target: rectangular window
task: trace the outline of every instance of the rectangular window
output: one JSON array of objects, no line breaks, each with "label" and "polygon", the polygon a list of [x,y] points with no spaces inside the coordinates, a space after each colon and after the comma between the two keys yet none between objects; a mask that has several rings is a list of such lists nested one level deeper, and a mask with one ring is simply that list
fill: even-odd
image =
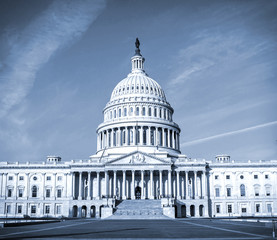
[{"label": "rectangular window", "polygon": [[226,179],[230,179],[230,175],[226,175]]},{"label": "rectangular window", "polygon": [[49,214],[50,212],[50,205],[46,205],[45,208],[45,214]]},{"label": "rectangular window", "polygon": [[17,212],[18,214],[22,214],[22,205],[18,205]]},{"label": "rectangular window", "polygon": [[62,176],[58,176],[57,180],[60,181],[62,181]]},{"label": "rectangular window", "polygon": [[48,181],[52,180],[51,179],[51,176],[47,176],[46,179]]},{"label": "rectangular window", "polygon": [[23,189],[19,189],[18,192],[18,197],[23,197]]},{"label": "rectangular window", "polygon": [[269,179],[269,175],[267,173],[265,176],[265,179]]},{"label": "rectangular window", "polygon": [[272,213],[272,205],[271,204],[267,204],[267,211],[268,213]]},{"label": "rectangular window", "polygon": [[9,176],[8,179],[9,181],[13,180],[13,176]]},{"label": "rectangular window", "polygon": [[215,188],[215,193],[216,197],[220,197],[220,189],[219,188]]},{"label": "rectangular window", "polygon": [[231,188],[227,188],[227,197],[231,197]]},{"label": "rectangular window", "polygon": [[24,176],[19,176],[19,180],[22,181],[24,180]]},{"label": "rectangular window", "polygon": [[61,205],[57,205],[56,208],[56,214],[61,214]]},{"label": "rectangular window", "polygon": [[232,206],[233,205],[229,204],[228,203],[227,208],[228,213],[232,213]]},{"label": "rectangular window", "polygon": [[57,198],[61,198],[62,192],[61,188],[60,190],[59,188],[57,191]]},{"label": "rectangular window", "polygon": [[220,213],[220,205],[216,205],[216,213]]},{"label": "rectangular window", "polygon": [[33,205],[31,207],[31,214],[36,214],[36,207],[37,206]]},{"label": "rectangular window", "polygon": [[7,205],[6,208],[6,212],[7,214],[11,213],[11,205]]},{"label": "rectangular window", "polygon": [[248,210],[244,207],[241,208],[242,213],[246,213],[247,211]]},{"label": "rectangular window", "polygon": [[268,186],[266,189],[266,196],[270,196],[271,195],[270,192],[270,188]]},{"label": "rectangular window", "polygon": [[220,177],[218,175],[215,175],[215,180],[216,180]]},{"label": "rectangular window", "polygon": [[256,213],[260,213],[260,204],[256,204]]},{"label": "rectangular window", "polygon": [[8,189],[8,197],[12,197],[12,189]]},{"label": "rectangular window", "polygon": [[254,179],[258,179],[258,175],[254,175]]},{"label": "rectangular window", "polygon": [[46,189],[46,198],[50,198],[51,190],[50,189]]}]

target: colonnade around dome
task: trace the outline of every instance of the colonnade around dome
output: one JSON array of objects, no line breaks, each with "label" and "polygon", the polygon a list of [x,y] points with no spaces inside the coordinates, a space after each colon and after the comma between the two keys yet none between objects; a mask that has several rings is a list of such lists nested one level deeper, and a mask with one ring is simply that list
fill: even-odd
[{"label": "colonnade around dome", "polygon": [[119,126],[103,130],[100,132],[98,132],[97,143],[97,147],[98,151],[109,148],[119,147],[136,146],[146,146],[158,148],[161,147],[166,148],[170,148],[179,151],[180,149],[179,135],[179,131],[175,128],[166,128],[166,124],[161,127],[155,126],[157,127],[149,126],[139,126],[135,125],[131,126],[126,126],[126,123],[125,126]]}]

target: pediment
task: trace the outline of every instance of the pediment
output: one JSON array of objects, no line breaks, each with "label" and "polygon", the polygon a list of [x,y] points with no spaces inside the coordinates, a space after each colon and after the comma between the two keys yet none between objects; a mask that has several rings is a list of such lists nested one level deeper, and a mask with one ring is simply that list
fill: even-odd
[{"label": "pediment", "polygon": [[171,163],[171,161],[167,161],[148,154],[143,152],[137,151],[132,153],[124,155],[116,159],[114,159],[106,163],[105,165],[170,165]]}]

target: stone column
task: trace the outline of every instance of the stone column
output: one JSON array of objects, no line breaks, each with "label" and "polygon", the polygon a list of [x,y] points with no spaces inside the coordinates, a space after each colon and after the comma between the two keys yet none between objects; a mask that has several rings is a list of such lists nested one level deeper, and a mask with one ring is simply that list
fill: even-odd
[{"label": "stone column", "polygon": [[135,170],[132,170],[132,184],[131,195],[131,199],[135,199]]},{"label": "stone column", "polygon": [[171,179],[172,176],[171,175],[172,171],[170,170],[168,170],[168,193],[169,197],[172,197],[172,177]]},{"label": "stone column", "polygon": [[144,170],[141,170],[141,199],[145,199],[144,190]]},{"label": "stone column", "polygon": [[153,170],[150,170],[150,199],[154,199],[154,195],[153,190],[154,190],[153,185]]},{"label": "stone column", "polygon": [[152,127],[148,126],[148,140],[146,144],[149,145],[151,145],[151,128]]},{"label": "stone column", "polygon": [[17,195],[18,189],[17,190],[18,186],[18,173],[13,174],[15,175],[15,194],[14,195],[17,200],[18,193]]},{"label": "stone column", "polygon": [[170,129],[168,129],[168,137],[167,135],[168,139],[168,142],[167,147],[170,147]]},{"label": "stone column", "polygon": [[0,173],[0,199],[2,196],[2,192],[3,178],[3,173]]},{"label": "stone column", "polygon": [[82,200],[82,172],[79,172],[79,189],[78,200]]},{"label": "stone column", "polygon": [[165,131],[164,127],[163,129],[162,127],[162,135],[163,141],[162,146],[165,147],[166,145]]},{"label": "stone column", "polygon": [[[26,198],[28,199],[29,198],[30,184],[29,173],[26,173],[27,182],[26,193]],[[6,187],[4,184],[5,188],[5,197],[6,195]],[[5,174],[6,176],[6,181],[7,179],[7,174]],[[6,182],[7,184],[7,181]]]},{"label": "stone column", "polygon": [[171,134],[172,144],[172,148],[176,149],[175,148],[175,138],[174,134],[175,136],[175,131],[172,130],[172,136]]},{"label": "stone column", "polygon": [[180,175],[179,177],[180,173],[179,171],[176,171],[177,177],[177,181],[176,179],[177,183],[176,181],[177,187],[177,199],[178,199],[182,198],[180,196]]},{"label": "stone column", "polygon": [[128,127],[125,127],[125,145],[128,145],[129,136],[128,131]]},{"label": "stone column", "polygon": [[68,182],[67,177],[68,173],[64,173],[65,183],[65,188],[63,192],[63,197],[66,198],[67,196],[67,180]]},{"label": "stone column", "polygon": [[185,179],[186,189],[186,199],[189,199],[189,178],[188,174],[189,176],[189,171],[185,171],[186,181]]},{"label": "stone column", "polygon": [[160,145],[159,141],[158,132],[158,127],[155,128],[155,134],[156,132],[155,137],[156,139],[155,144],[156,146]]},{"label": "stone column", "polygon": [[111,132],[111,147],[115,146],[114,145],[114,130],[112,127]]},{"label": "stone column", "polygon": [[122,193],[122,198],[125,199],[126,199],[126,172],[127,171],[123,170],[123,182],[122,186],[123,184]]},{"label": "stone column", "polygon": [[205,171],[203,171],[202,176],[202,198],[204,198],[205,200],[206,196],[206,175]]},{"label": "stone column", "polygon": [[195,193],[194,191],[195,196],[194,197],[195,199],[198,198],[198,194],[197,179],[197,171],[194,171],[194,187]]},{"label": "stone column", "polygon": [[53,173],[54,179],[54,187],[53,187],[54,189],[53,194],[54,192],[54,197],[56,200],[56,177],[57,173]]},{"label": "stone column", "polygon": [[91,200],[91,173],[92,172],[88,171],[88,191],[87,200]]},{"label": "stone column", "polygon": [[41,193],[42,196],[43,201],[45,198],[45,177],[46,173],[42,173],[42,195]]},{"label": "stone column", "polygon": [[97,199],[100,199],[100,172],[97,172]]},{"label": "stone column", "polygon": [[133,141],[132,145],[136,145],[137,143],[136,144],[137,135],[136,128],[134,125],[133,130]]},{"label": "stone column", "polygon": [[73,171],[72,176],[72,199],[75,199],[75,182],[76,176],[75,178],[75,174]]},{"label": "stone column", "polygon": [[115,198],[117,195],[117,183],[116,185],[117,177],[117,173],[115,169],[114,174],[114,180],[113,178],[114,182],[113,180],[114,185],[113,190]]},{"label": "stone column", "polygon": [[160,190],[160,198],[164,197],[163,196],[163,180],[162,176],[163,172],[161,169],[159,172],[159,176]]},{"label": "stone column", "polygon": [[107,199],[109,196],[109,176],[108,171],[105,171],[105,180],[106,194],[105,193]]}]

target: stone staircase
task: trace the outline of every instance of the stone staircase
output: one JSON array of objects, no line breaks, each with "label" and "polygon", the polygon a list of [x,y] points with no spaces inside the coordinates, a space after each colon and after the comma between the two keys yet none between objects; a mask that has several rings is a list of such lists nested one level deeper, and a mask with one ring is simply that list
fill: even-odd
[{"label": "stone staircase", "polygon": [[109,218],[112,219],[162,219],[169,218],[163,215],[163,210],[161,206],[161,201],[159,200],[124,200],[117,205],[115,209],[114,215]]}]

